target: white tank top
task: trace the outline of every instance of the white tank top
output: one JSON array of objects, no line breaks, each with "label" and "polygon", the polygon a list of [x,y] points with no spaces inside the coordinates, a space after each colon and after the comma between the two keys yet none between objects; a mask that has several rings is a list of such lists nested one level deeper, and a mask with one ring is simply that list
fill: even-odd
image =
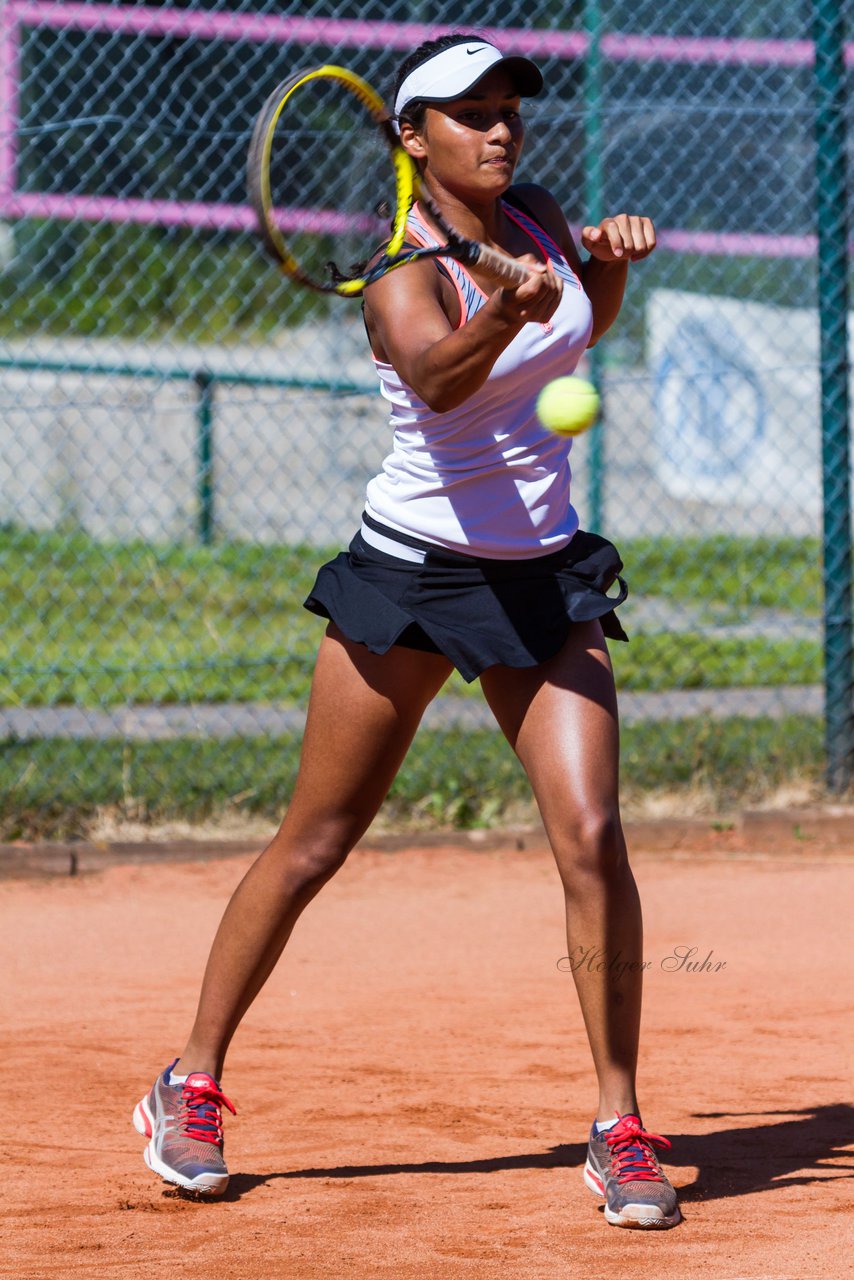
[{"label": "white tank top", "polygon": [[[555,243],[531,218],[505,203],[503,212],[526,231],[552,262],[565,283],[561,301],[549,324],[527,323],[499,356],[484,385],[455,409],[436,413],[424,403],[387,362],[375,361],[382,394],[391,406],[390,422],[394,430],[393,449],[367,488],[367,514],[397,530],[445,548],[485,558],[514,559],[534,557],[558,550],[570,541],[580,522],[570,502],[570,441],[542,428],[534,410],[539,390],[553,378],[572,374],[588,344],[592,326],[592,308],[580,282]],[[488,299],[461,264],[444,256],[441,260],[459,294],[462,326]],[[417,243],[438,244],[414,205],[408,224],[408,238]]]}]

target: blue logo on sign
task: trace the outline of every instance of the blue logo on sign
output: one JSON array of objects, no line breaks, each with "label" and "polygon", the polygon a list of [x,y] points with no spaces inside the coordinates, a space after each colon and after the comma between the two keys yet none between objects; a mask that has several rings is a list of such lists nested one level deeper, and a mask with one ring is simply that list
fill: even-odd
[{"label": "blue logo on sign", "polygon": [[765,435],[766,407],[761,381],[738,347],[729,330],[710,325],[692,317],[680,323],[669,340],[655,372],[656,432],[662,459],[687,478],[724,481],[742,473],[752,463],[754,452]]}]

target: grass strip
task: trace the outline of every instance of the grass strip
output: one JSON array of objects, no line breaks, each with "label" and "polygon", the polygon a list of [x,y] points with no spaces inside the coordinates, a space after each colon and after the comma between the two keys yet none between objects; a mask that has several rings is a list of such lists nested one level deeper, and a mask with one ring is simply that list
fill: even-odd
[{"label": "grass strip", "polygon": [[775,609],[819,618],[821,606],[821,552],[818,538],[775,538],[764,536],[743,539],[729,534],[703,538],[642,538],[619,544],[633,596],[668,595],[690,604],[705,602],[719,606],[715,611],[717,621],[743,621],[756,609]]},{"label": "grass strip", "polygon": [[[223,740],[191,739],[151,742],[45,740],[0,742],[0,839],[82,839],[98,811],[108,807],[127,817],[152,823],[179,820],[198,822],[237,813],[277,820],[287,805],[298,766],[299,736]],[[821,721],[790,716],[782,719],[734,719],[647,723],[624,728],[622,777],[625,792],[705,788],[722,810],[757,801],[789,780],[819,780],[825,763]],[[462,829],[499,825],[531,799],[527,781],[512,751],[497,731],[421,731],[382,811],[389,823],[402,828],[433,826]]]},{"label": "grass strip", "polygon": [[[4,605],[4,625],[0,634],[0,705],[103,707],[135,703],[242,702],[305,702],[322,624],[301,608],[318,566],[334,551],[330,548],[226,543],[209,547],[97,542],[79,533],[40,533],[0,528],[0,596]],[[640,540],[622,546],[635,596],[669,596],[678,588],[679,599],[710,608],[716,622],[747,619],[756,608],[776,608],[795,623],[818,612],[819,566],[817,544],[811,540],[714,538]],[[821,678],[821,653],[818,623],[815,639],[720,636],[711,629],[646,634],[635,630],[631,644],[612,646],[618,682],[626,691],[814,683]],[[453,681],[454,692],[465,692],[463,681]]]}]

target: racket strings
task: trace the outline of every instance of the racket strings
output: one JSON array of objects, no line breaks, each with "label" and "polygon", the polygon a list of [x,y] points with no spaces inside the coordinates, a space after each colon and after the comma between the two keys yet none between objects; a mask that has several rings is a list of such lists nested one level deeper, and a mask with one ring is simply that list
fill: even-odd
[{"label": "racket strings", "polygon": [[394,201],[393,180],[386,143],[365,105],[342,84],[331,78],[319,78],[299,85],[286,100],[272,137],[269,162],[271,215],[303,278],[322,289],[361,277],[383,241],[388,238],[388,217]]}]

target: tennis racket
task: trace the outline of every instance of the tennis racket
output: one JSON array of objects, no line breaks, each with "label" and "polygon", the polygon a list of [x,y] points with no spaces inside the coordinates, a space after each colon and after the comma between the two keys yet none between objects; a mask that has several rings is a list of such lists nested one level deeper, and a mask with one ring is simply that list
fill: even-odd
[{"label": "tennis racket", "polygon": [[[529,268],[508,255],[458,234],[447,222],[419,182],[418,168],[400,143],[383,100],[365,80],[343,67],[327,65],[295,73],[272,92],[257,117],[250,144],[247,165],[248,190],[263,244],[283,272],[302,285],[324,293],[358,297],[367,285],[409,262],[444,255],[477,267],[500,284],[517,285],[529,278]],[[446,240],[440,247],[406,246],[406,219],[417,198]]]}]

